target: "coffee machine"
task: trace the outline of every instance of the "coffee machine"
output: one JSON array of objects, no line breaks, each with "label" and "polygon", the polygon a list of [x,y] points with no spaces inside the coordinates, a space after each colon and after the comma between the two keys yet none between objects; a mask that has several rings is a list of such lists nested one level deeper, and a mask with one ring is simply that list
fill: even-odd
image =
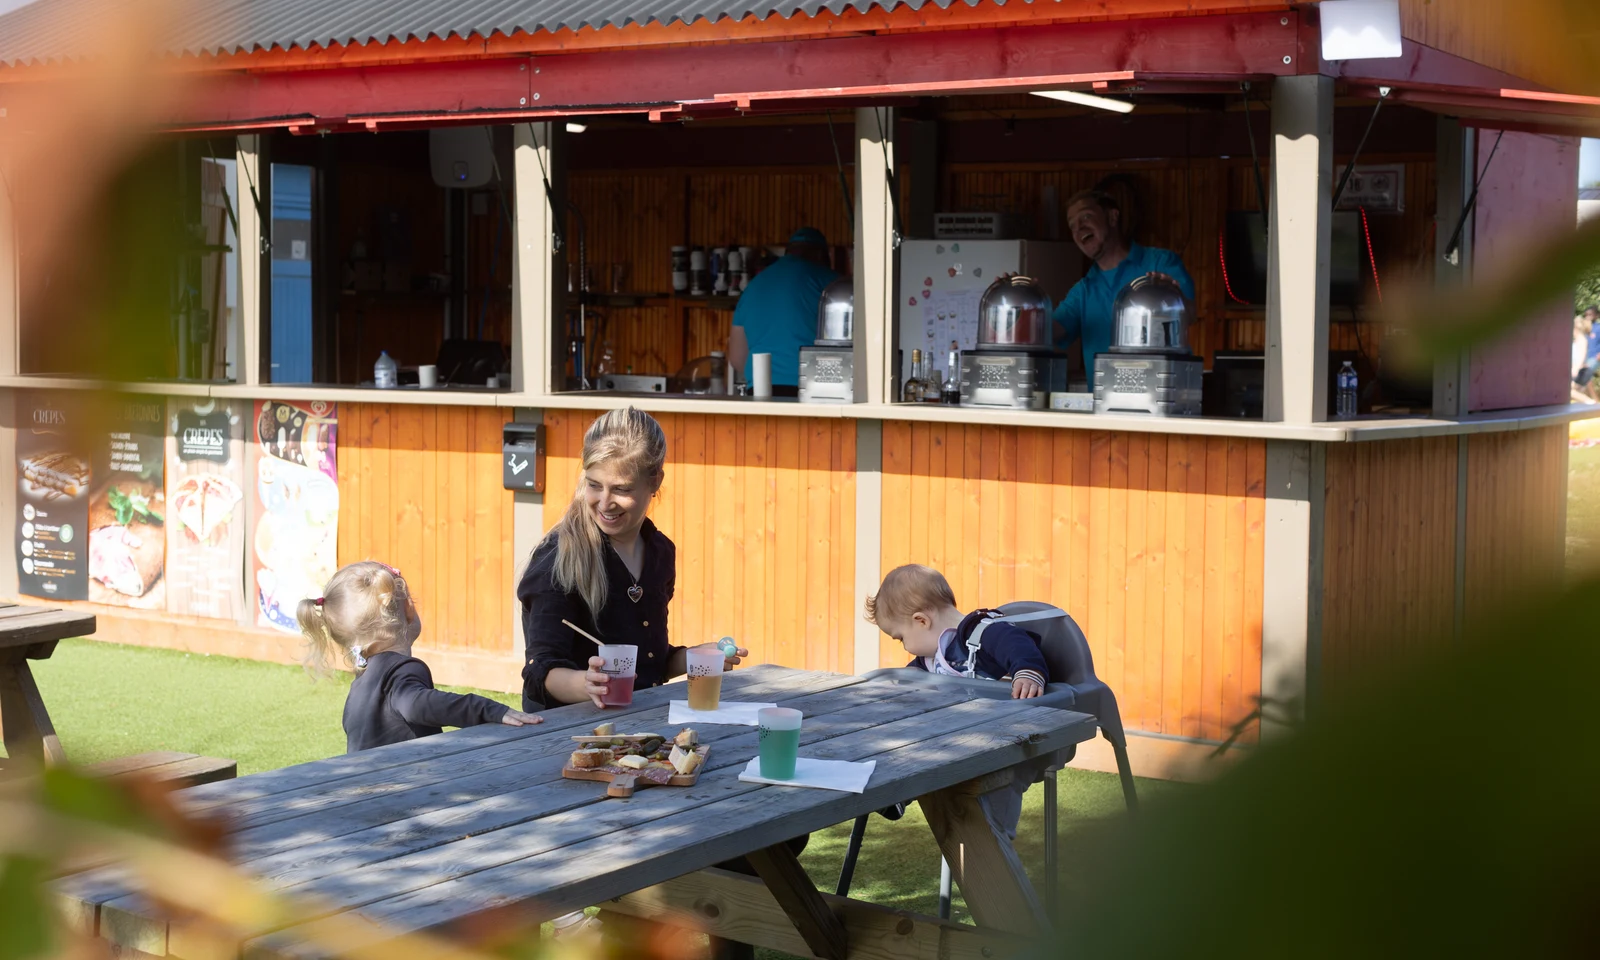
[{"label": "coffee machine", "polygon": [[961,406],[1045,410],[1050,392],[1065,392],[1068,371],[1065,357],[1051,347],[1052,305],[1050,298],[1034,280],[1017,274],[992,281],[980,301],[976,349],[961,354],[960,397]]},{"label": "coffee machine", "polygon": [[798,396],[801,402],[818,403],[852,403],[854,399],[853,285],[851,279],[842,277],[835,280],[824,289],[818,306],[817,337],[814,344],[800,347]]},{"label": "coffee machine", "polygon": [[1186,333],[1193,316],[1193,307],[1175,282],[1154,275],[1134,279],[1118,296],[1113,307],[1113,341],[1109,352],[1096,356],[1094,366],[1094,413],[1141,414],[1155,416],[1200,416],[1202,407],[1203,361],[1189,352]]}]

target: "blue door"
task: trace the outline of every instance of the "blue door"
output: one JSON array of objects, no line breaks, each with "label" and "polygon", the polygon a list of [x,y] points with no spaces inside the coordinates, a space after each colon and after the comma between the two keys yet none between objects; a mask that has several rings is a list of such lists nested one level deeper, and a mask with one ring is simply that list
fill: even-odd
[{"label": "blue door", "polygon": [[274,163],[271,168],[272,183],[271,274],[271,312],[270,381],[276,383],[308,383],[312,381],[313,253],[312,189],[314,169],[309,166]]}]

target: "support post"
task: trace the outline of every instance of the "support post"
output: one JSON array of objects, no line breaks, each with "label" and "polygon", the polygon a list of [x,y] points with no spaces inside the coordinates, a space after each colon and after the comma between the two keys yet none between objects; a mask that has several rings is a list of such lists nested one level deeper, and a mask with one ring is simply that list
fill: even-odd
[{"label": "support post", "polygon": [[19,240],[17,234],[17,220],[14,205],[15,192],[18,188],[8,157],[0,152],[0,376],[16,376],[20,374],[20,297]]},{"label": "support post", "polygon": [[876,593],[881,582],[882,486],[882,420],[855,419],[856,437],[855,602],[850,614],[854,630],[854,673],[861,674],[880,667],[880,632],[877,626],[866,621],[862,615],[866,598]]},{"label": "support post", "polygon": [[[552,391],[552,346],[558,318],[556,277],[559,252],[555,247],[555,228],[561,203],[559,195],[553,196],[556,161],[555,124],[547,123],[516,123],[514,130],[514,228],[513,302],[511,360],[513,392],[545,396]],[[550,178],[551,190],[547,191],[546,180]]]},{"label": "support post", "polygon": [[[1470,281],[1473,244],[1472,218],[1463,226],[1456,256],[1447,258],[1447,247],[1471,192],[1476,168],[1476,129],[1465,128],[1454,118],[1440,117],[1437,122],[1436,158],[1435,285],[1441,291],[1464,286]],[[1471,352],[1464,350],[1440,358],[1435,362],[1432,407],[1433,416],[1444,418],[1465,416],[1469,410]]]},{"label": "support post", "polygon": [[255,386],[271,379],[266,375],[268,359],[266,348],[267,323],[263,323],[263,312],[268,308],[262,281],[270,268],[267,240],[269,225],[262,216],[270,210],[267,179],[271,167],[264,162],[263,137],[259,135],[245,135],[237,138],[235,175],[235,194],[238,198],[238,282],[237,341],[239,348],[236,382]]},{"label": "support post", "polygon": [[1327,420],[1328,373],[1327,369],[1331,242],[1333,79],[1320,75],[1280,77],[1274,81],[1271,111],[1272,135],[1268,302],[1267,307],[1265,420],[1298,423]]},{"label": "support post", "polygon": [[1050,930],[1049,919],[1009,839],[991,823],[979,802],[979,794],[1000,784],[979,779],[922,797],[917,800],[978,926],[1036,937]]},{"label": "support post", "polygon": [[855,401],[886,404],[894,399],[891,366],[894,350],[894,326],[897,253],[894,210],[889,177],[895,161],[894,142],[896,110],[876,107],[855,110],[856,154],[856,200],[854,274],[855,321],[854,340]]},{"label": "support post", "polygon": [[1261,683],[1264,710],[1261,725],[1263,739],[1289,734],[1306,715],[1315,697],[1321,642],[1326,447],[1321,443],[1269,440],[1267,444]]}]

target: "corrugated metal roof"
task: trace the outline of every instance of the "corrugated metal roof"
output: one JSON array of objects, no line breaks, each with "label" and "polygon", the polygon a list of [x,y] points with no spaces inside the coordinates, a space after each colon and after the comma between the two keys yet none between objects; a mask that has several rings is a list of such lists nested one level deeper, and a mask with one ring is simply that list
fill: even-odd
[{"label": "corrugated metal roof", "polygon": [[[856,10],[935,7],[946,9],[959,3],[975,7],[983,0],[174,0],[182,14],[160,46],[165,54],[216,55],[274,49],[310,48],[440,38],[505,35],[612,26],[710,22],[732,19],[807,16]],[[135,15],[158,0],[39,0],[0,17],[0,64],[15,65],[83,58],[94,26],[109,15]]]}]

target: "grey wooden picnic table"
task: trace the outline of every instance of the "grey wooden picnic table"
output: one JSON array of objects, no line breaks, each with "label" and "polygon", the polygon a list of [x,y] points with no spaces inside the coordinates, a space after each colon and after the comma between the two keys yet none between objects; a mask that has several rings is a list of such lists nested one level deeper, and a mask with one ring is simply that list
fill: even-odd
[{"label": "grey wooden picnic table", "polygon": [[[586,703],[547,711],[541,726],[483,726],[189,789],[178,796],[189,809],[229,815],[235,827],[229,856],[271,889],[317,906],[299,926],[257,930],[224,944],[167,917],[138,893],[121,867],[103,867],[57,881],[58,898],[78,924],[126,950],[190,960],[319,956],[317,928],[357,918],[378,942],[402,932],[443,931],[511,908],[530,924],[596,903],[615,912],[689,926],[726,938],[824,958],[998,957],[1014,952],[1049,923],[1009,841],[989,826],[976,794],[1008,781],[1012,766],[1089,739],[1097,727],[1090,716],[1018,701],[977,698],[970,691],[761,665],[736,671],[724,679],[724,700],[776,702],[803,710],[802,756],[878,762],[864,794],[744,783],[737,778],[758,747],[754,727],[714,725],[698,730],[711,749],[707,765],[693,788],[653,787],[626,799],[606,798],[605,784],[560,778],[576,734],[588,734],[597,720],[615,720],[619,730],[668,732],[667,701],[685,697],[681,682],[639,692],[630,708],[599,710]],[[919,800],[978,926],[952,924],[818,892],[784,841],[898,802]],[[715,864],[746,856],[760,879],[714,869]]]},{"label": "grey wooden picnic table", "polygon": [[50,658],[60,640],[93,634],[96,628],[95,615],[60,609],[0,602],[0,727],[8,756],[14,760],[26,757],[49,764],[61,764],[66,759],[28,663]]}]

